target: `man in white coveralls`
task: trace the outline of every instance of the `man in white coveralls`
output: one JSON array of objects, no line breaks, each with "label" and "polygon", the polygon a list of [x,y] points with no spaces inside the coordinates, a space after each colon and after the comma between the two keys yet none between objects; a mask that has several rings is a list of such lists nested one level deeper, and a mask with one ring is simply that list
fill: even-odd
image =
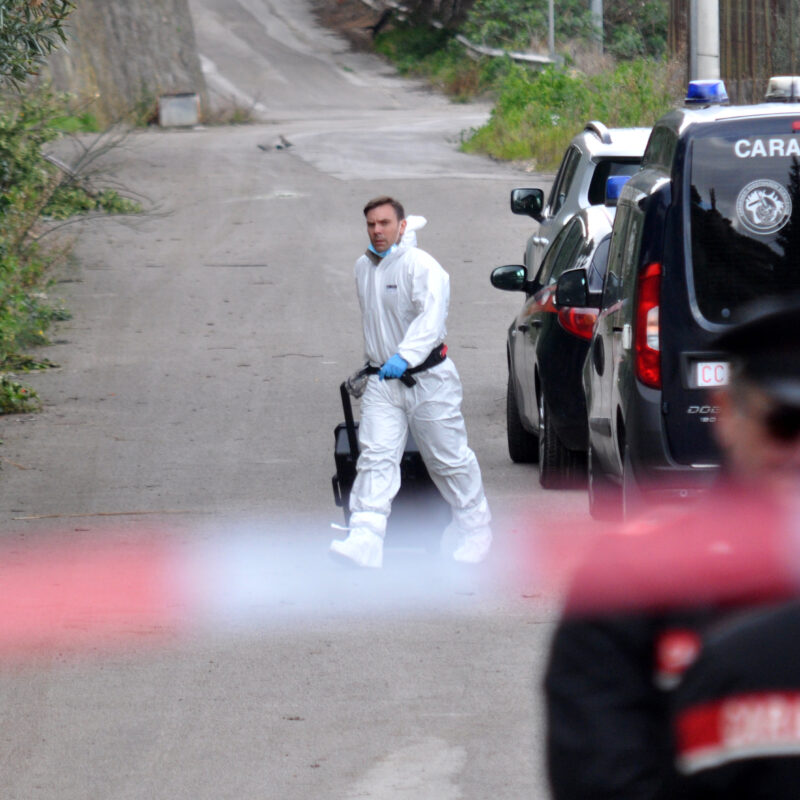
[{"label": "man in white coveralls", "polygon": [[433,257],[417,247],[414,230],[425,224],[424,218],[414,217],[410,226],[400,203],[388,196],[370,200],[364,208],[370,245],[355,265],[355,278],[362,315],[366,357],[371,371],[361,404],[357,474],[350,496],[350,531],[346,539],[332,541],[329,551],[338,559],[364,567],[381,568],[383,559],[383,540],[392,501],[400,487],[400,463],[410,428],[431,477],[453,511],[446,538],[458,536],[453,558],[458,562],[479,563],[488,555],[492,539],[489,510],[476,457],[468,445],[466,429],[461,410],[462,388],[455,366],[447,356],[444,343],[449,302],[449,276]]}]

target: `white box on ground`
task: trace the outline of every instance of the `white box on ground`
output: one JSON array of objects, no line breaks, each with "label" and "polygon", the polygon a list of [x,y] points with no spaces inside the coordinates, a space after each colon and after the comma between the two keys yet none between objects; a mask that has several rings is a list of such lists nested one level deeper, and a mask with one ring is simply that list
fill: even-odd
[{"label": "white box on ground", "polygon": [[166,94],[159,97],[159,126],[164,127],[190,127],[199,124],[199,96],[195,93],[176,93],[174,94]]}]

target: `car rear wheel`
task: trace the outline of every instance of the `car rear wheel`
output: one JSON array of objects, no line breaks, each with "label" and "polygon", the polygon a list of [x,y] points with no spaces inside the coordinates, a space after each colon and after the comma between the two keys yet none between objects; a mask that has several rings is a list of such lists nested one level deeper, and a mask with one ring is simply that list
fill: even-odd
[{"label": "car rear wheel", "polygon": [[581,454],[571,451],[563,445],[552,425],[548,406],[542,392],[539,398],[539,434],[538,438],[539,452],[539,482],[542,487],[548,489],[561,489],[574,487],[582,470]]},{"label": "car rear wheel", "polygon": [[513,385],[513,376],[509,373],[507,389],[507,401],[506,405],[508,450],[511,460],[516,463],[535,463],[538,459],[539,452],[538,439],[536,435],[526,430],[522,425]]},{"label": "car rear wheel", "polygon": [[623,510],[621,489],[618,485],[605,476],[599,468],[590,442],[588,451],[587,466],[588,478],[587,483],[590,515],[595,519],[601,521],[616,521],[621,519]]}]

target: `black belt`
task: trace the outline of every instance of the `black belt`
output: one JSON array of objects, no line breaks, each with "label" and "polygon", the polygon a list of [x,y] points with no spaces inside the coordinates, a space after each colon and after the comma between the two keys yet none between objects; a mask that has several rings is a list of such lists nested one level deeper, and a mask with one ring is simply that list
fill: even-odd
[{"label": "black belt", "polygon": [[[425,360],[415,367],[410,367],[398,379],[409,388],[417,384],[412,375],[429,369],[443,362],[447,356],[447,345],[443,343],[432,350]],[[363,374],[370,375],[378,374],[381,368],[367,365],[363,371]]]}]

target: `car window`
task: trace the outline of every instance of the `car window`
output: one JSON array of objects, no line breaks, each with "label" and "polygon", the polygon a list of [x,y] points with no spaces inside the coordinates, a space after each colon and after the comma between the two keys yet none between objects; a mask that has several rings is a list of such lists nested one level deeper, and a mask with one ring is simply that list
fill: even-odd
[{"label": "car window", "polygon": [[626,206],[619,206],[617,212],[609,248],[609,255],[607,261],[607,269],[603,285],[602,308],[607,308],[618,302],[621,297],[620,291],[623,260],[628,231],[630,226],[631,210]]},{"label": "car window", "polygon": [[547,277],[547,284],[555,283],[562,273],[575,265],[580,250],[585,244],[583,225],[580,218],[574,218],[568,226],[563,239],[563,243],[555,257],[552,269]]},{"label": "car window", "polygon": [[552,271],[556,257],[566,239],[566,235],[573,225],[569,224],[562,228],[545,254],[535,280],[541,286],[545,286]]},{"label": "car window", "polygon": [[637,207],[633,207],[630,212],[626,234],[620,279],[623,286],[633,287],[635,280],[635,273],[638,266],[638,256],[640,248],[642,225],[642,211]]},{"label": "car window", "polygon": [[564,262],[560,257],[562,251],[575,250],[576,230],[578,243],[580,243],[582,231],[578,218],[573,218],[568,224],[563,227],[545,254],[536,281],[541,286],[545,286],[556,280],[553,276],[557,265]]},{"label": "car window", "polygon": [[601,205],[605,203],[606,184],[609,177],[618,176],[631,176],[640,169],[640,159],[605,159],[598,162],[593,173],[588,193],[589,205]]},{"label": "car window", "polygon": [[574,147],[570,147],[565,155],[560,168],[549,199],[549,211],[550,215],[556,215],[563,205],[573,181],[580,159],[580,151]]},{"label": "car window", "polygon": [[643,161],[643,164],[649,166],[653,165],[659,166],[668,172],[671,171],[672,163],[677,146],[678,138],[676,133],[670,129],[662,126],[655,128],[649,141],[647,147]]},{"label": "car window", "polygon": [[691,185],[689,190],[688,221],[692,258],[689,267],[698,309],[707,320],[718,323],[729,322],[738,306],[760,296],[800,291],[800,272],[798,256],[800,249],[800,141],[785,118],[758,119],[756,126],[745,128],[740,120],[736,127],[718,128],[713,135],[693,140],[690,158]]},{"label": "car window", "polygon": [[609,234],[599,242],[592,255],[591,260],[587,269],[587,282],[589,291],[593,293],[598,293],[602,291],[604,277],[606,272],[611,237]]}]

